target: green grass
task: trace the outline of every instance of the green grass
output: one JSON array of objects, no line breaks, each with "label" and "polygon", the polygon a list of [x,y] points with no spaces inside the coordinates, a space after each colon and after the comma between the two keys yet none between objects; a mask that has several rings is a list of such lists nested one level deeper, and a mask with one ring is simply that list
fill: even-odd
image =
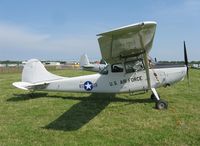
[{"label": "green grass", "polygon": [[[186,80],[167,88],[160,88],[158,91],[162,98],[168,101],[169,105],[168,110],[160,111],[154,108],[155,104],[149,99],[150,92],[145,94],[132,96],[128,94],[117,94],[116,97],[108,94],[88,94],[80,93],[48,92],[48,95],[44,92],[37,92],[33,98],[26,92],[12,87],[12,82],[20,80],[20,74],[16,73],[0,74],[0,145],[96,145],[143,145],[147,146],[156,145],[175,145],[180,146],[195,145],[200,145],[200,70],[190,70],[190,87],[188,87]],[[53,72],[57,74],[65,76],[76,76],[84,74],[90,74],[90,72],[71,70],[62,70]]]}]

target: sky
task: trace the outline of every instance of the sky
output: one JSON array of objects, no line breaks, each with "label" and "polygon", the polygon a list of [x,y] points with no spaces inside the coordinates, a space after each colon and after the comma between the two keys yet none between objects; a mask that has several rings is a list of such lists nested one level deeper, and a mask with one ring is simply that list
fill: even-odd
[{"label": "sky", "polygon": [[183,40],[186,41],[188,52],[188,57],[190,61],[195,60],[200,60],[200,8],[200,0],[194,0],[126,0],[0,0],[0,60],[27,60],[31,58],[36,58],[42,60],[78,60],[81,55],[86,53],[91,60],[96,60],[101,59],[101,54],[100,52],[96,34],[115,28],[143,21],[157,21],[157,27],[153,45],[150,55],[157,58],[157,60],[183,60]]}]

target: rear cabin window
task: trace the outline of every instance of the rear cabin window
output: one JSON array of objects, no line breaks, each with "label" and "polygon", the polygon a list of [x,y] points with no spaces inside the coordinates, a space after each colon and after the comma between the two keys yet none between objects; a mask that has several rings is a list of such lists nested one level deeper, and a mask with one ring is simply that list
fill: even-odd
[{"label": "rear cabin window", "polygon": [[123,72],[123,68],[122,64],[113,64],[111,67],[111,71],[115,73],[119,72]]},{"label": "rear cabin window", "polygon": [[125,62],[125,67],[126,73],[129,73],[139,71],[144,70],[144,68],[143,61],[141,60],[135,60],[133,61]]}]

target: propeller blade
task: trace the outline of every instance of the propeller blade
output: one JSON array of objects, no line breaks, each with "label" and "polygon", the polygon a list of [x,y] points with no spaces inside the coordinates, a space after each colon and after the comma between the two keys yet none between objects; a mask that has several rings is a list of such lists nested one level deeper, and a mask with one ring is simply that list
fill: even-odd
[{"label": "propeller blade", "polygon": [[186,47],[185,40],[184,43],[184,56],[185,64],[188,68],[188,60]]},{"label": "propeller blade", "polygon": [[188,62],[187,51],[185,41],[184,42],[184,58],[185,64],[187,68],[187,75],[188,85],[189,83],[189,67]]}]

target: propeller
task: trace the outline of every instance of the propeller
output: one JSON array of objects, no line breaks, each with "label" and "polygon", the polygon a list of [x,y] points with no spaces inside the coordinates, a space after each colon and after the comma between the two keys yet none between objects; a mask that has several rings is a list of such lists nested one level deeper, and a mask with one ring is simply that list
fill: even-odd
[{"label": "propeller", "polygon": [[188,85],[189,83],[189,67],[188,62],[187,51],[185,41],[184,42],[184,58],[185,64],[187,68],[187,75]]}]

